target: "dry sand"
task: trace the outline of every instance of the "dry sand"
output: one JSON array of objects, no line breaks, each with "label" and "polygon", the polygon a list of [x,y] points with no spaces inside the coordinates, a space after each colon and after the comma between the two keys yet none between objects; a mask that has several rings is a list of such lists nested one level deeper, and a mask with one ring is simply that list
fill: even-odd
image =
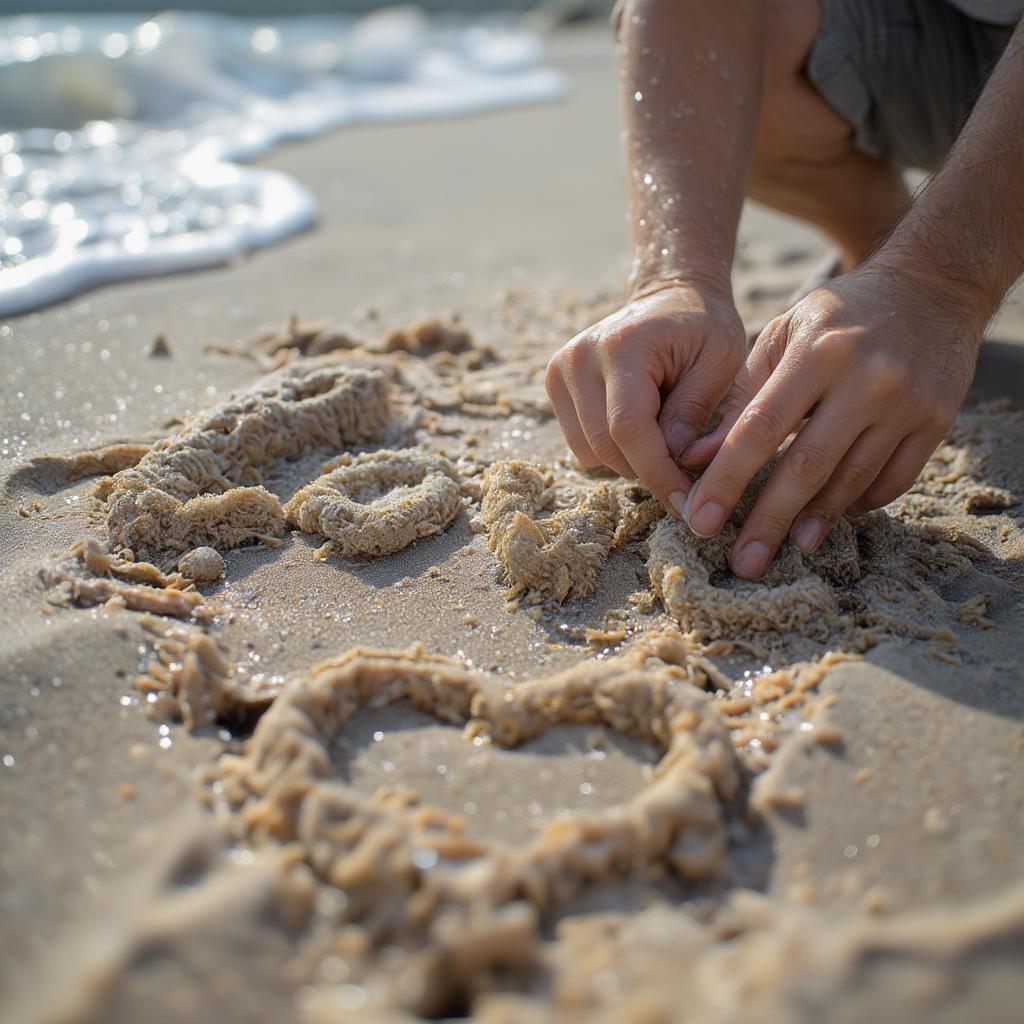
[{"label": "dry sand", "polygon": [[[557,37],[553,57],[572,76],[573,97],[557,106],[464,121],[356,130],[283,150],[267,162],[291,170],[318,193],[321,230],[223,270],[107,289],[5,325],[3,392],[4,561],[0,792],[0,987],[8,1020],[412,1020],[469,1014],[484,1021],[1015,1020],[1024,991],[1024,672],[1021,668],[1024,318],[1011,302],[987,343],[972,402],[914,490],[883,517],[853,527],[830,567],[788,565],[774,582],[800,591],[751,594],[721,578],[710,552],[664,538],[672,524],[652,525],[631,489],[573,471],[544,401],[540,373],[552,349],[614,304],[625,256],[611,45],[600,29]],[[188,514],[214,516],[226,574],[195,597],[177,568],[185,511],[165,504],[146,540],[161,577],[127,560],[71,554],[80,537],[110,542],[111,508],[68,468],[112,470],[141,454],[124,448],[89,467],[64,456],[175,437],[181,422],[254,385],[284,353],[292,373],[383,373],[394,415],[340,450],[314,432],[281,462],[248,446],[214,445],[205,466],[246,493]],[[765,320],[822,254],[821,241],[797,226],[752,209],[745,218],[736,289],[748,324]],[[400,532],[360,510],[384,492],[338,463],[338,455],[415,446],[425,450],[388,493]],[[518,459],[541,465],[534,495],[482,515],[492,462]],[[411,543],[395,554],[352,560],[322,549],[327,518],[345,539],[369,526]],[[264,336],[294,311],[339,327],[274,352]],[[431,332],[388,341],[396,327],[456,309],[448,352],[430,353]],[[335,469],[311,494],[316,516],[283,504],[331,459]],[[718,611],[710,626],[694,610],[712,588]],[[153,602],[185,620],[131,610]],[[519,469],[502,478],[529,491]]]}]

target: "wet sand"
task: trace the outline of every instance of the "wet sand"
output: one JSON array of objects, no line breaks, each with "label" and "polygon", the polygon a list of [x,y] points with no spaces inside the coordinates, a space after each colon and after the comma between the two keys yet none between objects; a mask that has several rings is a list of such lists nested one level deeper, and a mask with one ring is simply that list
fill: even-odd
[{"label": "wet sand", "polygon": [[[108,541],[106,508],[92,496],[95,478],[64,483],[61,465],[38,458],[168,437],[190,416],[261,380],[268,367],[249,343],[296,312],[364,341],[370,360],[395,370],[391,388],[409,442],[452,459],[463,482],[463,509],[443,531],[382,558],[314,557],[325,537],[288,530],[281,545],[224,549],[225,579],[201,590],[217,620],[173,627],[214,639],[239,686],[273,690],[310,686],[316,666],[357,646],[400,652],[418,642],[494,693],[577,668],[598,696],[627,693],[615,664],[653,631],[680,629],[653,594],[644,536],[603,554],[594,592],[556,609],[506,599],[509,581],[480,522],[479,470],[498,459],[526,459],[549,466],[557,493],[538,521],[603,485],[574,472],[543,402],[539,374],[551,350],[614,304],[626,262],[611,45],[600,28],[558,36],[551,55],[574,83],[566,103],[475,119],[349,131],[277,152],[265,164],[293,172],[315,192],[323,217],[319,230],[222,270],[108,288],[5,325],[2,451],[6,638],[1,659],[0,985],[10,1020],[406,1020],[469,1013],[485,1020],[916,1020],[1012,1020],[1023,990],[1018,968],[1024,945],[1024,700],[1020,660],[1023,469],[1024,317],[1013,302],[989,333],[973,401],[1011,400],[968,409],[920,483],[891,515],[899,541],[883,571],[862,537],[860,580],[832,585],[836,620],[821,636],[740,631],[651,656],[644,671],[687,696],[703,752],[724,729],[736,791],[697,754],[667,818],[685,841],[679,856],[642,834],[640,859],[616,858],[605,819],[600,851],[575,827],[646,794],[664,745],[560,712],[548,730],[509,750],[487,708],[438,719],[437,705],[369,707],[326,739],[328,794],[378,822],[358,835],[411,835],[407,808],[372,803],[380,785],[416,789],[487,850],[496,890],[529,852],[573,885],[483,903],[439,877],[435,898],[465,934],[449,936],[443,913],[422,909],[413,928],[402,886],[429,893],[437,863],[413,843],[410,865],[379,852],[381,893],[357,914],[355,894],[376,892],[359,873],[348,900],[327,876],[320,832],[264,835],[257,826],[272,804],[216,790],[216,781],[253,780],[255,743],[267,742],[274,721],[243,701],[197,729],[147,713],[147,694],[136,686],[161,646],[140,615],[126,608],[63,606],[39,573],[48,557],[59,566],[82,535]],[[737,294],[748,325],[765,321],[822,255],[821,240],[790,222],[748,210],[737,269]],[[456,310],[481,356],[475,365],[382,351],[393,329]],[[264,472],[263,485],[284,503],[337,453],[315,447]],[[697,870],[693,824],[724,844]],[[157,334],[165,335],[169,356],[150,354]],[[1014,501],[987,501],[993,487]],[[822,664],[828,650],[852,657]]]}]

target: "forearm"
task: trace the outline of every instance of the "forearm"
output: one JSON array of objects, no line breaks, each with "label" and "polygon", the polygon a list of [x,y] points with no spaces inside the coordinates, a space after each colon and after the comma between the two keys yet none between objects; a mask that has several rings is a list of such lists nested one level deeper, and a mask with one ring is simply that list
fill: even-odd
[{"label": "forearm", "polygon": [[918,281],[926,294],[931,290],[958,305],[969,319],[977,320],[978,334],[997,309],[1005,294],[1024,270],[1024,22],[1017,29],[944,164],[870,263],[885,270],[908,275]]},{"label": "forearm", "polygon": [[744,0],[628,0],[621,4],[618,33],[621,50],[621,88],[634,260],[628,285],[631,296],[642,295],[667,282],[678,281],[730,295],[730,272],[759,110],[763,55],[761,4]]}]

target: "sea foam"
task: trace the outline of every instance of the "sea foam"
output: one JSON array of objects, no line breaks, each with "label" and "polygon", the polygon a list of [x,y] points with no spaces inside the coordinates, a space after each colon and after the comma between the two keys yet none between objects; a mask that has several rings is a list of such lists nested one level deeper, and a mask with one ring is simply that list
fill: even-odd
[{"label": "sea foam", "polygon": [[272,23],[207,14],[166,14],[144,21],[128,16],[30,16],[0,19],[0,315],[16,315],[106,282],[216,265],[311,226],[317,216],[313,196],[289,175],[241,164],[284,140],[313,136],[340,125],[451,115],[555,98],[564,90],[562,76],[542,66],[540,41],[525,31],[463,22],[438,25],[414,8],[393,8],[356,20],[339,17],[295,17]]}]

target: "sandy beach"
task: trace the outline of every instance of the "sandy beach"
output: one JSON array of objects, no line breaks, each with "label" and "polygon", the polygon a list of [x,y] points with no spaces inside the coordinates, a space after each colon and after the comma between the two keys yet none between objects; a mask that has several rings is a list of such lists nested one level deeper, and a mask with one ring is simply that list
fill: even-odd
[{"label": "sandy beach", "polygon": [[[564,101],[466,118],[348,129],[277,149],[257,165],[290,173],[316,196],[318,227],[224,268],[109,286],[2,324],[4,388],[0,389],[4,638],[0,655],[0,1004],[13,1021],[636,1021],[1017,1021],[1024,954],[1024,309],[1012,299],[992,327],[968,406],[914,488],[886,511],[845,527],[817,562],[786,555],[766,584],[740,586],[704,547],[626,482],[586,475],[573,464],[543,392],[543,369],[555,348],[618,304],[627,258],[613,47],[604,25],[557,31],[548,57],[570,82]],[[766,322],[826,252],[821,237],[753,207],[744,214],[735,274],[737,302],[748,328]],[[207,546],[215,555],[177,571],[182,553]]]}]

